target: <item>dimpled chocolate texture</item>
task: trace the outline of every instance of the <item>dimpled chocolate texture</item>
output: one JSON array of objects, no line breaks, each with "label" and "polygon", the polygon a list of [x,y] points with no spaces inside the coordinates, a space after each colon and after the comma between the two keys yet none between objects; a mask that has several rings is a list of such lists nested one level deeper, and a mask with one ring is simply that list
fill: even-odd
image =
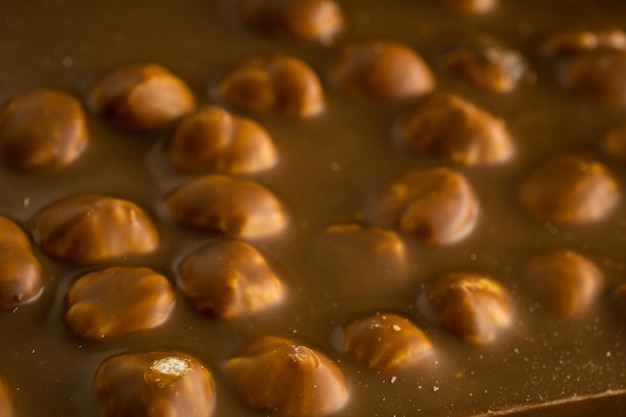
[{"label": "dimpled chocolate texture", "polygon": [[[353,224],[331,225],[311,242],[310,259],[311,268],[319,281],[325,284],[324,288],[332,289],[332,296],[340,295],[348,298],[378,295],[400,290],[406,283],[406,275],[407,263],[405,246],[401,238],[395,231],[351,223]],[[360,262],[353,262],[356,258]]]},{"label": "dimpled chocolate texture", "polygon": [[274,411],[282,416],[305,417],[319,417],[328,415],[341,409],[348,400],[348,391],[345,379],[341,371],[333,361],[324,355],[310,348],[282,338],[267,336],[256,339],[245,348],[241,355],[228,360],[226,365],[235,388],[239,392],[241,400],[250,407],[262,410]]},{"label": "dimpled chocolate texture", "polygon": [[221,318],[229,318],[243,316],[262,311],[279,303],[283,300],[285,293],[284,286],[271,269],[262,255],[253,247],[247,243],[235,241],[217,243],[196,252],[185,259],[180,268],[180,282],[182,291],[189,297],[197,309]]},{"label": "dimpled chocolate texture", "polygon": [[237,0],[235,4],[242,19],[246,24],[262,33],[281,38],[293,38],[305,40],[316,40],[324,44],[331,42],[343,28],[343,18],[340,7],[335,1],[327,0]]},{"label": "dimpled chocolate texture", "polygon": [[400,43],[387,41],[380,41],[376,42],[351,42],[342,47],[333,69],[332,75],[340,87],[352,95],[382,100],[396,100],[419,96],[429,92],[435,88],[435,82],[433,74],[422,58],[410,48]]},{"label": "dimpled chocolate texture", "polygon": [[14,223],[10,220],[0,216],[0,309],[12,308],[35,300],[44,289],[42,266],[34,254],[29,240],[25,233]]},{"label": "dimpled chocolate texture", "polygon": [[123,67],[113,71],[98,82],[89,95],[89,103],[93,109],[109,118],[115,125],[124,130],[137,133],[145,133],[160,130],[182,115],[192,110],[195,104],[193,93],[181,79],[171,73],[165,68],[157,64],[150,63]]},{"label": "dimpled chocolate texture", "polygon": [[67,295],[67,310],[65,314],[65,322],[73,335],[92,340],[99,340],[152,329],[161,325],[167,320],[174,305],[174,294],[168,279],[148,268],[124,267],[114,267],[85,274],[72,284]]},{"label": "dimpled chocolate texture", "polygon": [[226,74],[219,84],[218,91],[223,100],[231,106],[239,110],[260,114],[270,113],[297,118],[305,118],[317,115],[324,109],[324,95],[321,83],[315,71],[306,63],[299,59],[284,55],[274,55],[263,57],[253,58],[243,62]]},{"label": "dimpled chocolate texture", "polygon": [[599,269],[593,262],[582,255],[572,251],[558,251],[534,256],[527,265],[527,284],[539,300],[550,309],[567,318],[575,318],[586,313],[601,291],[603,282],[603,275]]},{"label": "dimpled chocolate texture", "polygon": [[513,309],[508,293],[500,284],[489,277],[470,273],[452,273],[439,277],[426,292],[426,314],[433,312],[438,322],[448,330],[470,343],[476,345],[484,345],[494,343],[502,332],[508,329],[513,322]]},{"label": "dimpled chocolate texture", "polygon": [[94,388],[100,403],[100,417],[210,417],[215,407],[215,389],[212,375],[198,360],[186,354],[166,351],[165,352],[129,353],[109,358],[100,365],[94,377]]},{"label": "dimpled chocolate texture", "polygon": [[374,371],[386,373],[394,373],[412,371],[418,371],[415,369],[425,364],[426,360],[433,354],[433,347],[431,342],[424,332],[407,319],[395,314],[377,314],[372,316],[355,320],[347,324],[343,330],[343,351],[348,352],[358,361]]},{"label": "dimpled chocolate texture", "polygon": [[405,233],[414,235],[430,245],[442,245],[451,244],[458,241],[471,232],[474,227],[479,211],[478,201],[465,178],[457,172],[447,168],[435,168],[433,169],[409,172],[392,181],[385,189],[380,197],[379,210],[382,218],[385,223],[396,228]]},{"label": "dimpled chocolate texture", "polygon": [[466,165],[483,164],[495,164],[504,162],[510,159],[514,152],[512,140],[503,120],[497,118],[480,107],[476,106],[457,94],[447,93],[439,93],[429,97],[403,121],[401,135],[410,148],[418,152],[425,152],[441,156],[449,160]]},{"label": "dimpled chocolate texture", "polygon": [[217,171],[227,173],[253,173],[274,167],[278,160],[278,154],[270,136],[265,129],[251,119],[237,117],[222,108],[211,106],[206,106],[182,118],[176,127],[168,143],[167,152],[170,161],[175,168],[185,171],[196,172]]},{"label": "dimpled chocolate texture", "polygon": [[280,201],[266,188],[253,182],[232,178],[214,173],[191,180],[183,185],[168,196],[165,202],[166,207],[174,218],[185,225],[203,230],[218,232],[234,237],[249,238],[262,238],[277,234],[284,230],[287,224],[287,220]]},{"label": "dimpled chocolate texture", "polygon": [[529,178],[525,181],[521,190],[521,202],[535,217],[544,220],[570,224],[584,224],[601,220],[611,212],[619,199],[620,194],[617,182],[612,173],[602,164],[593,160],[571,155],[565,155],[548,162],[531,174]]},{"label": "dimpled chocolate texture", "polygon": [[155,250],[159,243],[159,235],[151,220],[142,209],[130,201],[95,195],[82,195],[56,202],[39,213],[33,222],[32,228],[37,242],[48,255],[62,261],[78,264],[89,264],[149,253]]},{"label": "dimpled chocolate texture", "polygon": [[15,97],[0,113],[0,150],[6,163],[20,169],[58,169],[71,164],[80,157],[87,146],[89,138],[89,132],[83,109],[79,101],[71,95],[62,91],[50,90],[38,90]]}]

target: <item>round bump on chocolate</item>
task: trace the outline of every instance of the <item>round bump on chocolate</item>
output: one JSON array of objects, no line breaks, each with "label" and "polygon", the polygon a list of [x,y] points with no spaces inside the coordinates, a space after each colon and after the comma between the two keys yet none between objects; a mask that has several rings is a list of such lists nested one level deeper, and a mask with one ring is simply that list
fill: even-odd
[{"label": "round bump on chocolate", "polygon": [[194,306],[199,310],[221,318],[228,318],[239,317],[259,312],[276,305],[283,300],[285,293],[284,286],[271,269],[262,255],[253,247],[247,243],[235,241],[227,241],[214,244],[194,253],[184,260],[180,268],[180,285],[182,290],[191,300]]},{"label": "round bump on chocolate", "polygon": [[85,114],[79,101],[71,95],[62,91],[48,90],[37,90],[16,97],[6,105],[0,113],[0,151],[6,163],[14,167],[22,169],[60,168],[71,164],[79,158],[88,145],[89,135]]},{"label": "round bump on chocolate", "polygon": [[466,179],[460,174],[448,168],[436,168],[409,172],[392,181],[383,192],[380,198],[380,212],[385,223],[405,233],[414,235],[431,245],[440,245],[451,244],[460,240],[470,233],[474,227],[478,216],[479,208],[478,201]]},{"label": "round bump on chocolate", "polygon": [[244,350],[240,356],[229,359],[226,364],[235,388],[239,393],[241,400],[248,406],[255,409],[274,411],[283,416],[302,417],[322,417],[337,411],[345,405],[348,399],[348,392],[344,375],[333,361],[319,352],[290,340],[271,336],[257,338]]},{"label": "round bump on chocolate", "polygon": [[5,417],[14,417],[15,415],[11,399],[8,391],[5,385],[1,379],[0,382],[0,416]]},{"label": "round bump on chocolate", "polygon": [[557,33],[548,38],[543,47],[545,52],[552,55],[569,55],[599,50],[626,50],[626,33],[619,29],[615,28],[609,28],[610,29],[568,31]]},{"label": "round bump on chocolate", "polygon": [[401,289],[405,283],[406,271],[405,247],[403,242],[395,231],[374,227],[368,227],[358,224],[331,225],[313,241],[310,249],[311,269],[318,278],[322,282],[335,294],[339,293],[352,297],[379,295]]},{"label": "round bump on chocolate", "polygon": [[100,417],[138,416],[199,417],[210,417],[214,411],[216,399],[215,387],[212,374],[196,359],[182,352],[165,352],[135,353],[124,354],[107,359],[99,367],[94,377],[94,388],[100,404]]},{"label": "round bump on chocolate", "polygon": [[211,174],[193,179],[174,191],[165,201],[166,208],[176,220],[188,226],[209,231],[220,232],[234,237],[247,238],[263,238],[280,233],[286,228],[287,219],[280,202],[268,189],[254,182],[236,179],[217,174]]},{"label": "round bump on chocolate", "polygon": [[412,370],[422,365],[427,358],[433,353],[433,347],[431,342],[424,332],[407,319],[395,314],[377,314],[372,316],[355,320],[345,326],[343,330],[343,351],[348,353],[371,370],[384,373],[394,373]]},{"label": "round bump on chocolate", "polygon": [[258,124],[250,119],[236,117],[222,108],[211,106],[207,106],[183,117],[178,124],[168,143],[167,154],[172,165],[181,170],[193,172],[216,171],[231,173],[253,173],[273,167],[279,161],[276,149],[269,134]]},{"label": "round bump on chocolate", "polygon": [[159,243],[159,235],[152,221],[142,209],[130,201],[96,195],[81,195],[56,202],[39,213],[33,222],[32,228],[35,239],[45,252],[55,259],[76,264],[91,264],[136,255],[146,254],[155,250]]},{"label": "round bump on chocolate", "polygon": [[272,113],[290,117],[303,118],[314,116],[322,112],[324,105],[324,95],[321,83],[316,73],[308,64],[301,60],[293,57],[282,55],[253,58],[242,63],[228,73],[219,83],[218,92],[225,102],[237,109],[259,114]]},{"label": "round bump on chocolate", "polygon": [[435,281],[426,294],[426,308],[428,314],[434,314],[440,324],[448,330],[470,343],[477,345],[485,345],[494,342],[499,334],[511,326],[513,322],[513,310],[508,293],[499,283],[486,276],[470,273],[451,273],[441,277]]},{"label": "round bump on chocolate", "polygon": [[626,73],[626,51],[615,51],[610,50],[587,53],[579,56],[572,60],[566,68],[564,76],[566,85],[584,97],[616,107],[626,107],[626,77],[622,74]]},{"label": "round bump on chocolate", "polygon": [[497,118],[485,110],[471,103],[457,94],[445,93],[437,93],[428,98],[403,121],[401,128],[401,136],[408,145],[417,152],[426,152],[441,156],[452,161],[466,165],[503,163],[510,159],[514,152],[512,139],[502,119]]},{"label": "round bump on chocolate", "polygon": [[570,318],[580,316],[586,312],[598,295],[602,287],[603,275],[593,262],[580,254],[570,251],[558,251],[537,256],[531,259],[527,266],[527,285],[543,304],[564,317]]},{"label": "round bump on chocolate", "polygon": [[619,192],[616,180],[612,173],[602,164],[593,160],[571,155],[565,155],[552,160],[535,171],[524,183],[521,190],[521,201],[528,211],[541,220],[570,224],[583,224],[601,220],[608,215],[615,206],[619,198]]},{"label": "round bump on chocolate", "polygon": [[433,90],[435,86],[435,80],[431,71],[425,62],[415,51],[400,43],[384,41],[374,42],[353,42],[343,46],[333,69],[332,75],[337,84],[349,94],[383,100],[392,100],[403,99],[423,95]]},{"label": "round bump on chocolate", "polygon": [[612,129],[606,134],[603,143],[605,151],[612,156],[621,160],[622,161],[626,161],[626,124],[623,124]]},{"label": "round bump on chocolate", "polygon": [[96,111],[106,116],[118,127],[124,130],[135,133],[146,133],[162,129],[179,117],[191,111],[195,105],[195,100],[193,94],[187,85],[179,78],[160,65],[149,63],[128,66],[117,69],[106,76],[93,88],[89,96],[90,106]]},{"label": "round bump on chocolate", "polygon": [[30,242],[21,228],[7,218],[0,216],[0,308],[4,309],[11,308],[34,301],[42,293],[44,285],[42,268],[40,263],[33,252]]},{"label": "round bump on chocolate", "polygon": [[173,289],[165,277],[148,268],[126,267],[113,267],[83,275],[73,283],[67,295],[67,310],[65,314],[65,323],[75,336],[91,340],[98,340],[153,329],[166,322],[175,303]]},{"label": "round bump on chocolate", "polygon": [[497,5],[497,0],[435,0],[435,3],[440,4],[449,9],[453,11],[460,12],[466,14],[480,14],[485,13],[493,9]]},{"label": "round bump on chocolate", "polygon": [[277,37],[295,38],[305,40],[316,40],[324,44],[332,42],[344,26],[342,13],[339,5],[333,0],[239,0],[236,4],[238,12],[245,23],[256,30]]},{"label": "round bump on chocolate", "polygon": [[527,75],[527,64],[519,52],[503,46],[493,41],[484,40],[475,44],[459,48],[445,55],[443,59],[443,65],[450,71],[465,79],[474,85],[495,93],[511,93]]}]

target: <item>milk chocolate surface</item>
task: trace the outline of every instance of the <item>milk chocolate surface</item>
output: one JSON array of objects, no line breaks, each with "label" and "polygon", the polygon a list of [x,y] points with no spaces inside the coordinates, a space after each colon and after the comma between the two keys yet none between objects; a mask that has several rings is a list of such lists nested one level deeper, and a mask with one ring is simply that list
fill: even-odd
[{"label": "milk chocolate surface", "polygon": [[[0,412],[15,417],[146,415],[151,406],[178,416],[259,416],[308,415],[347,417],[599,416],[626,416],[626,344],[624,296],[626,239],[624,142],[626,59],[620,32],[626,31],[626,3],[620,0],[434,1],[380,0],[295,1],[304,5],[284,13],[284,0],[274,2],[276,7],[241,9],[246,2],[188,0],[83,2],[78,0],[0,1],[0,113],[7,115],[15,99],[31,92],[56,91],[78,100],[81,110],[61,111],[63,128],[78,135],[58,142],[32,127],[34,145],[3,152],[0,167],[0,213],[27,235],[29,260],[42,267],[29,301],[0,310]],[[70,288],[84,275],[119,267],[148,268],[168,280],[175,299],[160,325],[93,340],[75,336],[65,323]],[[181,289],[181,265],[195,253],[226,241],[241,241],[260,253],[281,282],[281,302],[235,316],[206,314]],[[206,106],[221,106],[235,118],[252,120],[271,138],[276,160],[257,170],[223,171],[219,164],[196,170],[194,161],[173,163],[167,150],[180,118]],[[386,187],[409,172],[457,172],[471,188],[470,225],[443,244],[429,244],[422,230],[407,229],[375,217]],[[403,121],[434,94],[455,94],[483,110],[507,132],[505,156],[496,163],[466,164],[441,143],[417,152],[398,136]],[[352,323],[386,314],[404,320],[417,330],[421,343],[404,344],[392,326],[354,341],[363,355],[344,348],[342,334]],[[82,210],[80,222],[68,220],[68,202],[82,195],[127,202],[132,209],[94,216]],[[415,72],[376,54],[376,45],[392,44],[419,57],[421,87],[409,94],[394,94],[415,82]],[[160,82],[144,84],[101,84],[117,69],[157,64]],[[162,358],[179,357],[195,371],[174,372],[180,383],[164,388],[152,377]],[[359,79],[337,77],[338,60],[357,59],[341,53],[351,45],[369,45],[369,67],[358,61],[341,62],[348,68],[358,68]],[[238,85],[236,102],[225,95],[224,81],[241,65],[263,56],[264,62]],[[57,209],[55,251],[49,250],[38,227],[49,208]],[[491,293],[467,292],[467,287],[440,281],[450,275],[470,284],[469,277],[488,277]],[[285,79],[269,57],[290,57],[307,71]],[[516,55],[513,69],[487,49],[472,49],[480,38]],[[138,227],[149,235],[147,250],[126,250],[127,239]],[[227,186],[195,196],[191,186],[216,177]],[[427,346],[428,354],[408,358],[412,366],[378,367]],[[573,253],[585,262],[563,265],[548,255]],[[503,82],[484,73],[516,77],[514,88],[488,88]],[[444,292],[445,309],[428,307],[428,295]],[[473,52],[461,57],[462,70],[452,70],[449,57],[460,50]],[[492,142],[464,136],[454,143],[494,146]],[[50,158],[48,149],[71,144],[74,149]],[[109,373],[111,364],[133,365],[132,372]],[[445,129],[446,133],[473,134],[471,126]],[[52,132],[59,123],[43,118],[43,131]],[[0,139],[0,143],[20,143],[19,132]],[[137,306],[147,311],[156,306],[138,296]],[[279,340],[281,356],[263,349]],[[24,282],[21,277],[2,277],[0,282]],[[568,157],[564,170],[550,164]],[[490,342],[473,344],[469,333]],[[98,226],[110,222],[125,233]],[[479,156],[504,152],[489,147]],[[94,91],[107,102],[94,105]],[[136,395],[118,389],[126,383]],[[450,115],[449,124],[464,123]]]}]

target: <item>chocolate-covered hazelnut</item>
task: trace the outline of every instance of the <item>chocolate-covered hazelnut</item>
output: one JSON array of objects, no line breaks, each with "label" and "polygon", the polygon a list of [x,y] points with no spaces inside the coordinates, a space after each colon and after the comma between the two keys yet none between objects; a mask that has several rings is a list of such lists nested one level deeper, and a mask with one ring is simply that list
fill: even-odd
[{"label": "chocolate-covered hazelnut", "polygon": [[240,356],[229,359],[226,364],[234,386],[243,402],[252,408],[277,412],[280,416],[307,417],[319,417],[328,415],[341,409],[347,401],[348,393],[345,377],[333,361],[319,352],[290,340],[271,336],[266,336],[255,340],[247,346]]},{"label": "chocolate-covered hazelnut", "polygon": [[616,180],[612,173],[602,164],[593,160],[571,155],[565,155],[552,160],[535,171],[524,183],[521,190],[521,200],[526,209],[536,217],[542,220],[571,224],[583,224],[598,221],[607,216],[615,206],[619,198],[619,192]]},{"label": "chocolate-covered hazelnut", "polygon": [[509,328],[513,321],[513,310],[508,293],[499,283],[486,276],[469,273],[451,273],[438,278],[426,293],[427,314],[433,313],[440,324],[454,334],[475,345],[485,345],[495,341],[499,333]]},{"label": "chocolate-covered hazelnut", "polygon": [[16,97],[6,105],[0,113],[0,151],[6,163],[14,167],[22,169],[56,169],[64,167],[73,163],[80,157],[87,146],[89,138],[89,133],[84,112],[80,102],[70,94],[61,91],[49,90],[37,90]]},{"label": "chocolate-covered hazelnut", "polygon": [[626,161],[626,123],[613,128],[608,131],[604,138],[603,144],[606,152],[612,156],[621,160],[622,161]]},{"label": "chocolate-covered hazelnut", "polygon": [[30,242],[21,228],[7,218],[0,216],[0,309],[12,308],[35,300],[41,293],[43,289],[43,273],[41,265],[33,252]]},{"label": "chocolate-covered hazelnut", "polygon": [[485,41],[459,48],[445,55],[443,59],[444,66],[450,71],[458,75],[474,85],[496,93],[508,93],[516,89],[527,73],[527,66],[525,60],[519,52],[490,41]]},{"label": "chocolate-covered hazelnut", "polygon": [[207,106],[183,117],[178,124],[168,143],[167,154],[172,165],[181,170],[193,172],[219,171],[229,173],[252,173],[270,168],[276,164],[278,157],[276,149],[269,134],[258,124],[251,119],[235,117],[224,109],[214,106]]},{"label": "chocolate-covered hazelnut", "polygon": [[152,221],[142,209],[130,201],[96,195],[81,195],[56,202],[39,213],[33,222],[33,233],[37,242],[48,255],[62,261],[78,264],[90,264],[135,255],[146,254],[155,250],[159,243],[159,235]]},{"label": "chocolate-covered hazelnut", "polygon": [[433,74],[422,58],[410,48],[400,43],[384,41],[374,42],[354,42],[344,45],[341,49],[333,69],[333,78],[341,88],[350,94],[382,100],[392,100],[403,99],[422,95],[434,89],[435,81]]},{"label": "chocolate-covered hazelnut", "polygon": [[623,75],[626,71],[626,51],[619,51],[609,50],[587,53],[577,57],[566,67],[564,77],[566,85],[584,97],[616,107],[626,107],[626,79]]},{"label": "chocolate-covered hazelnut", "polygon": [[422,364],[426,358],[433,353],[433,347],[431,342],[424,332],[407,319],[395,314],[377,314],[372,316],[355,320],[344,327],[343,332],[343,351],[349,353],[358,361],[374,371],[388,373],[403,372],[414,369]]},{"label": "chocolate-covered hazelnut", "polygon": [[480,14],[485,13],[491,10],[496,6],[497,0],[435,0],[434,3],[440,4],[449,9],[455,11],[467,14]]},{"label": "chocolate-covered hazelnut", "polygon": [[235,5],[243,21],[256,30],[277,37],[283,37],[307,40],[317,40],[324,44],[330,43],[341,30],[344,24],[340,6],[334,0],[238,0]]},{"label": "chocolate-covered hazelnut", "polygon": [[100,365],[94,377],[94,388],[100,404],[100,417],[136,417],[140,416],[161,417],[211,417],[215,407],[215,387],[212,375],[197,359],[179,352],[164,352],[136,353],[123,354],[109,358]]},{"label": "chocolate-covered hazelnut", "polygon": [[159,130],[165,127],[176,119],[192,110],[195,105],[195,100],[193,94],[189,88],[182,80],[159,64],[148,63],[126,66],[113,71],[98,82],[89,95],[90,106],[96,111],[108,118],[118,127],[124,130],[135,133],[146,133]]},{"label": "chocolate-covered hazelnut", "polygon": [[406,267],[405,248],[403,241],[395,231],[374,227],[369,227],[358,224],[331,225],[313,240],[310,250],[311,259],[310,263],[314,276],[334,295],[342,294],[348,297],[369,296],[384,294],[401,289],[405,283],[406,276],[405,271]]},{"label": "chocolate-covered hazelnut", "polygon": [[466,165],[502,163],[510,159],[514,152],[512,139],[503,120],[495,117],[485,110],[473,104],[456,94],[446,93],[438,93],[428,98],[403,121],[401,128],[401,136],[410,148],[418,152],[426,152],[441,156],[449,160]]},{"label": "chocolate-covered hazelnut", "polygon": [[471,232],[477,220],[479,209],[478,201],[466,179],[460,174],[448,168],[436,168],[409,172],[392,181],[383,192],[380,198],[380,212],[384,223],[396,228],[405,233],[411,234],[432,245],[444,245],[457,242]]},{"label": "chocolate-covered hazelnut", "polygon": [[237,109],[259,114],[273,113],[290,117],[303,118],[314,116],[320,113],[324,107],[324,96],[321,83],[316,73],[308,64],[301,60],[293,57],[282,55],[253,58],[240,64],[229,72],[219,83],[218,92],[225,102]]},{"label": "chocolate-covered hazelnut", "polygon": [[65,323],[73,334],[79,337],[92,340],[98,340],[156,328],[167,320],[175,302],[173,290],[165,277],[148,268],[128,267],[113,267],[83,275],[73,283],[67,295],[67,310],[65,314]]},{"label": "chocolate-covered hazelnut", "polygon": [[165,201],[165,205],[174,218],[185,225],[208,231],[220,232],[234,237],[249,238],[257,238],[268,237],[283,231],[287,224],[287,220],[280,201],[266,188],[254,182],[236,179],[217,174],[211,174],[193,179],[174,191]]},{"label": "chocolate-covered hazelnut", "polygon": [[576,317],[585,313],[596,298],[602,286],[603,276],[599,269],[593,262],[582,255],[571,251],[558,251],[536,256],[529,261],[527,267],[527,285],[542,303],[557,313],[565,317]]},{"label": "chocolate-covered hazelnut", "polygon": [[5,417],[15,417],[14,413],[11,399],[7,389],[5,385],[1,379],[0,382],[0,416]]},{"label": "chocolate-covered hazelnut", "polygon": [[555,34],[548,38],[544,45],[544,51],[553,55],[569,55],[586,52],[600,50],[626,50],[626,33],[619,29],[615,28],[592,30],[580,30],[560,32]]},{"label": "chocolate-covered hazelnut", "polygon": [[253,247],[247,243],[235,241],[218,242],[194,253],[184,260],[180,268],[180,283],[182,290],[191,300],[194,306],[199,310],[221,318],[229,318],[238,317],[258,312],[271,307],[281,302],[284,297],[284,286],[269,266],[263,256]]}]

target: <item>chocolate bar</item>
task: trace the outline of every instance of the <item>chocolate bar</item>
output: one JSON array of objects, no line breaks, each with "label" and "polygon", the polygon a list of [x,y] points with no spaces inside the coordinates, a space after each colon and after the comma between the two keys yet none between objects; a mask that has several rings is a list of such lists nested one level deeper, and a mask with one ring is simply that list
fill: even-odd
[{"label": "chocolate bar", "polygon": [[626,282],[624,197],[626,146],[626,3],[610,0],[589,2],[476,0],[470,1],[277,0],[86,2],[66,0],[37,3],[5,2],[0,12],[0,416],[113,416],[440,417],[514,416],[519,417],[626,415]]}]

